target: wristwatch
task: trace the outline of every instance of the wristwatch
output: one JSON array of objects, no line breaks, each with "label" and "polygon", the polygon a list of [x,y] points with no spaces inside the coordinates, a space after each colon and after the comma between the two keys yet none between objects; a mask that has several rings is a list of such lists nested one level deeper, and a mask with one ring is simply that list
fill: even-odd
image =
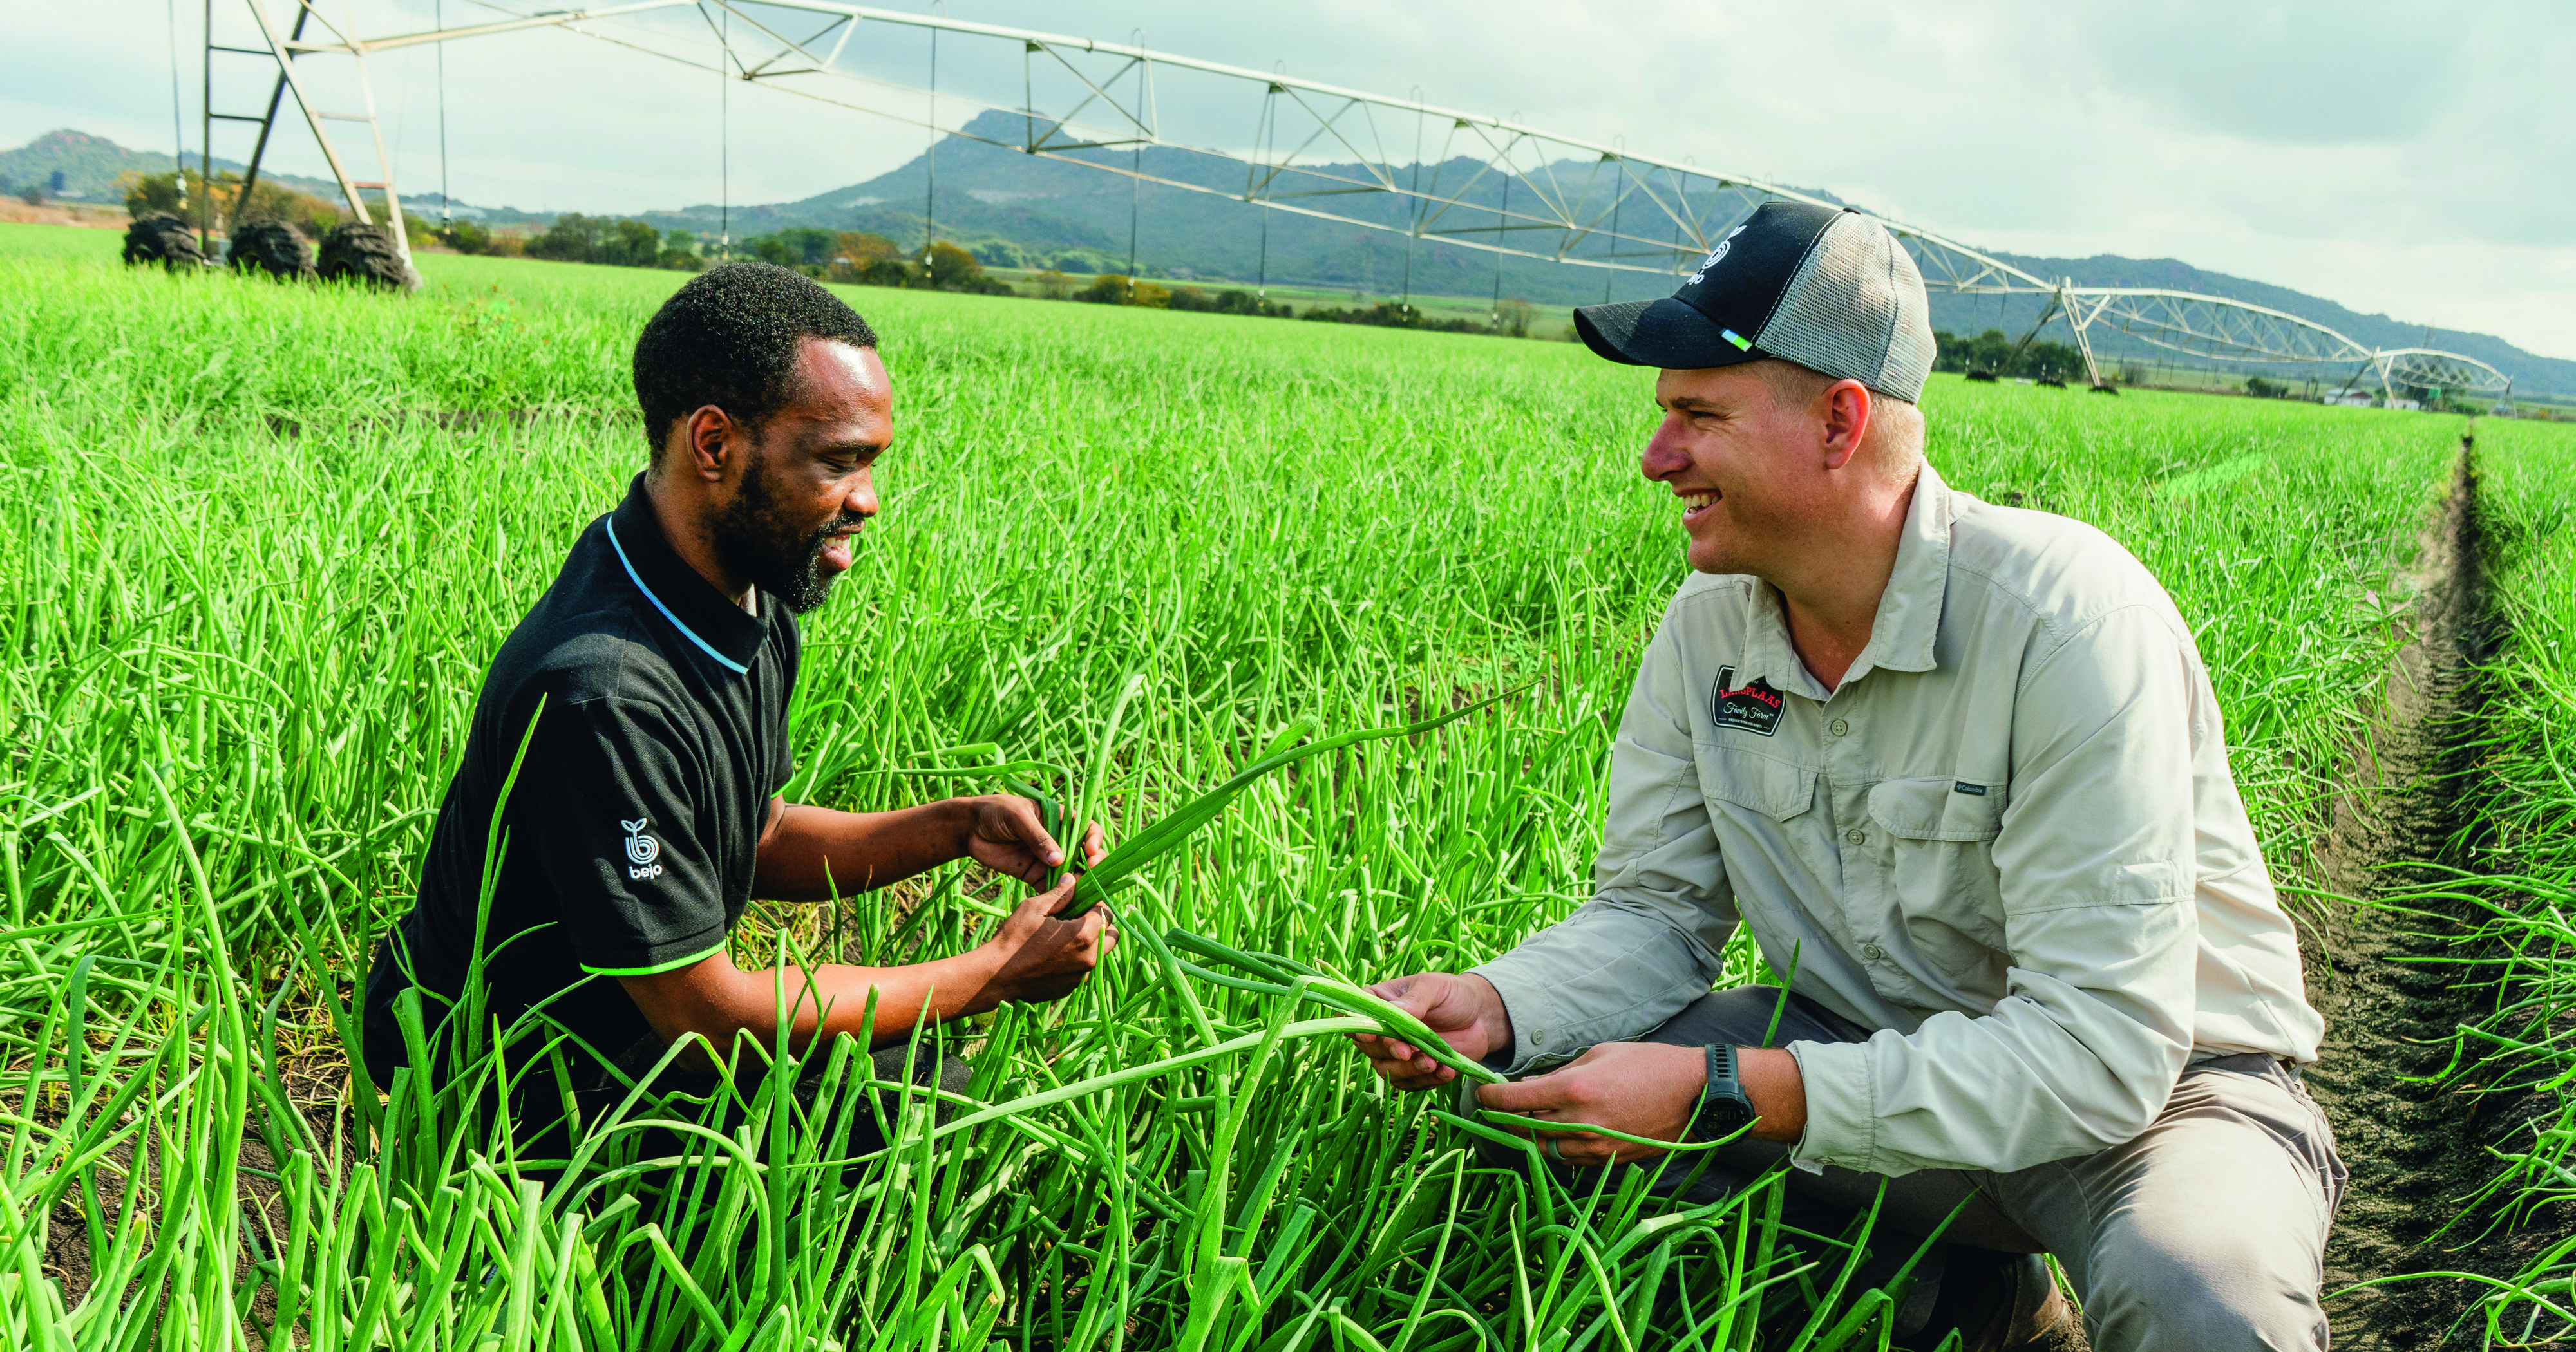
[{"label": "wristwatch", "polygon": [[1706,1046],[1707,1080],[1699,1107],[1690,1129],[1692,1137],[1703,1141],[1720,1140],[1733,1135],[1754,1121],[1757,1115],[1738,1078],[1736,1049],[1731,1045]]}]

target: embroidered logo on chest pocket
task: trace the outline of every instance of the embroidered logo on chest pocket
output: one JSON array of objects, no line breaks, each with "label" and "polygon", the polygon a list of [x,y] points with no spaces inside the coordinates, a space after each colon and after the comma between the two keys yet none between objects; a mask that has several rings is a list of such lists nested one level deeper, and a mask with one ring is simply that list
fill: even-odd
[{"label": "embroidered logo on chest pocket", "polygon": [[1712,721],[1715,726],[1742,729],[1766,737],[1775,735],[1784,709],[1784,697],[1763,678],[1759,677],[1740,687],[1733,686],[1735,669],[1730,665],[1721,668],[1716,678],[1712,698]]}]

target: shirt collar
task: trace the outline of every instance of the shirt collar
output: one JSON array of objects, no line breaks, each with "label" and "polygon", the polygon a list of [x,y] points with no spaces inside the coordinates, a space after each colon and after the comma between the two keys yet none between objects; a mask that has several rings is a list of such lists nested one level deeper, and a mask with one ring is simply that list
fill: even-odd
[{"label": "shirt collar", "polygon": [[1936,646],[1948,578],[1953,512],[1952,492],[1927,461],[1921,469],[1902,530],[1890,579],[1874,618],[1871,640],[1854,664],[1852,677],[1874,667],[1903,671],[1927,671],[1936,668]]},{"label": "shirt collar", "polygon": [[606,518],[606,533],[621,571],[653,608],[694,647],[733,673],[746,673],[766,638],[769,624],[729,600],[671,548],[659,526],[641,474],[636,475],[622,504]]},{"label": "shirt collar", "polygon": [[[1924,671],[1934,669],[1939,623],[1947,585],[1953,505],[1951,491],[1927,462],[1922,469],[1910,501],[1889,580],[1874,617],[1870,639],[1837,688],[1844,689],[1873,669]],[[1834,695],[1808,673],[1790,641],[1782,601],[1775,587],[1757,581],[1747,599],[1752,611],[1746,628],[1745,675],[1765,675],[1775,686],[1823,703]]]}]

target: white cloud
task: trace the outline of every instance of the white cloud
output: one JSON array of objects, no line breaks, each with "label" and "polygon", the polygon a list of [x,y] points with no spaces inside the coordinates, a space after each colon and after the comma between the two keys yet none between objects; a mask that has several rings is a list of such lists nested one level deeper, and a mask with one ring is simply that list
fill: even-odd
[{"label": "white cloud", "polygon": [[[2185,0],[2145,6],[1999,0],[1930,6],[1887,0],[1816,0],[1792,6],[1729,0],[1328,0],[1263,8],[1152,0],[950,0],[952,17],[1122,40],[1139,27],[1153,47],[1347,85],[1523,118],[1535,125],[1822,188],[1962,239],[2032,252],[2170,256],[2420,321],[2489,329],[2540,352],[2576,356],[2576,252],[2565,224],[2576,202],[2563,151],[2576,137],[2563,71],[2576,68],[2576,9],[2554,0],[2429,6],[2397,0],[2280,4]],[[591,39],[545,31],[452,44],[447,57],[448,135],[455,192],[470,201],[609,211],[713,200],[719,191],[716,78]],[[164,4],[102,0],[12,16],[12,50],[29,55],[0,97],[0,138],[12,142],[67,124],[156,148],[170,139]],[[895,167],[919,150],[918,130],[734,83],[730,182],[736,203],[800,197]],[[375,89],[408,186],[436,186],[434,56],[379,57]],[[922,34],[868,24],[852,42],[851,60],[889,80],[920,84],[928,61]],[[1008,104],[1018,96],[1016,60],[977,67],[968,42],[942,47],[942,88]],[[432,0],[361,0],[362,26],[377,32],[427,26]],[[688,11],[606,29],[635,40],[690,41],[703,21]],[[196,138],[194,25],[181,15],[189,141]],[[1169,79],[1166,115],[1207,113]],[[492,7],[444,0],[451,24],[493,15]],[[309,144],[287,151],[288,168],[319,170]],[[237,22],[237,0],[218,0],[218,25]]]}]

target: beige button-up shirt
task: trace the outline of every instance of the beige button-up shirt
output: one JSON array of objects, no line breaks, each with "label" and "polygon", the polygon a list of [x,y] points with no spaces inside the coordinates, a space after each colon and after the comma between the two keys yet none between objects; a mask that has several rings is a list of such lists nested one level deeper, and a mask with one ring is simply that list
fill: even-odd
[{"label": "beige button-up shirt", "polygon": [[1501,992],[1515,1030],[1509,1070],[1524,1074],[1653,1028],[1709,989],[1739,919],[1799,993],[1877,1032],[1861,1044],[1794,1043],[1810,1117],[1792,1160],[1896,1175],[1933,1166],[2014,1170],[2124,1143],[2154,1120],[2190,1059],[2249,1051],[2313,1061],[2323,1022],[2304,1000],[2299,954],[2227,763],[2220,711],[2190,628],[2147,569],[2098,529],[2055,515],[1993,506],[1949,488],[1925,467],[1868,643],[1836,690],[1825,690],[1793,652],[1778,594],[1752,576],[1695,574],[1679,589],[1645,655],[1613,749],[1607,822],[1591,902],[1478,971]]}]

